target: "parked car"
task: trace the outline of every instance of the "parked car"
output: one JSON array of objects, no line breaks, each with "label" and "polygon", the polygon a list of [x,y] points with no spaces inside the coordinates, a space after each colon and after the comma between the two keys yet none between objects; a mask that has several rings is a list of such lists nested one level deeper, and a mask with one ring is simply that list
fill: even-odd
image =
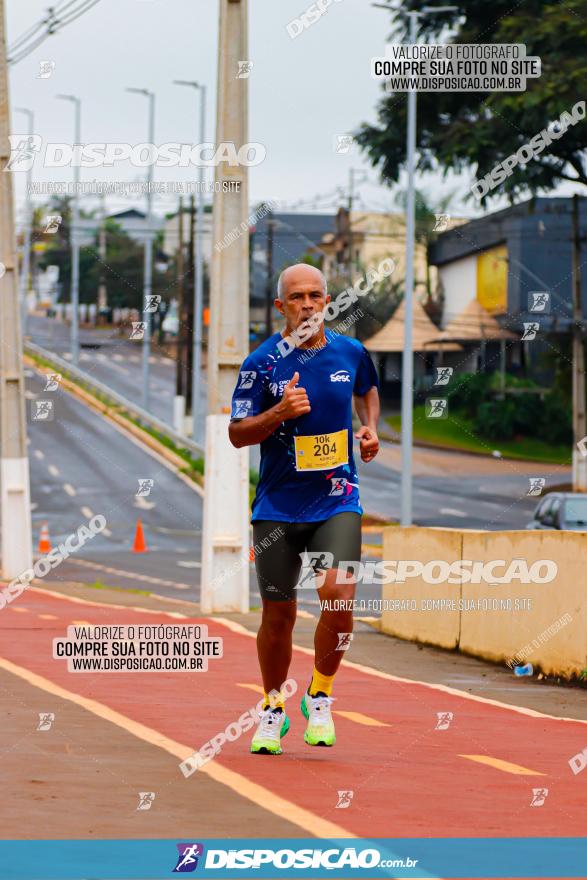
[{"label": "parked car", "polygon": [[526,529],[555,530],[564,530],[587,531],[587,494],[573,493],[562,493],[555,492],[546,494],[539,502],[533,516],[533,520],[527,525]]}]

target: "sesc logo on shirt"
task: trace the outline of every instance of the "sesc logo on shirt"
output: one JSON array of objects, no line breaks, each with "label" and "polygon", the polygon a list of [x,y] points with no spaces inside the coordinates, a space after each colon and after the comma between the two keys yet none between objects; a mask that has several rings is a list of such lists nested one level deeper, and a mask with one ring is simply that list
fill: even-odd
[{"label": "sesc logo on shirt", "polygon": [[334,373],[329,375],[332,382],[347,382],[347,383],[351,381],[349,372],[346,370],[339,370]]},{"label": "sesc logo on shirt", "polygon": [[291,380],[292,376],[288,379],[282,379],[277,382],[271,382],[269,385],[269,389],[272,395],[280,398],[283,396],[284,390],[286,386]]}]

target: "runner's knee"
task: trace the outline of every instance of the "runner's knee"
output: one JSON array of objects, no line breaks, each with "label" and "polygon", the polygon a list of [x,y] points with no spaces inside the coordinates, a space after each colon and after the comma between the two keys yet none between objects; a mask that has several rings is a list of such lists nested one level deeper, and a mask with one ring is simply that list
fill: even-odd
[{"label": "runner's knee", "polygon": [[262,624],[264,629],[274,633],[281,633],[292,630],[295,624],[297,608],[295,602],[281,601],[283,602],[271,601],[266,601],[263,603]]},{"label": "runner's knee", "polygon": [[[338,569],[330,569],[327,574],[324,585],[319,590],[319,594],[320,600],[333,599],[353,599],[355,595],[356,585],[354,582],[348,583],[341,583],[337,582]],[[343,580],[343,578],[338,578],[338,580]]]}]

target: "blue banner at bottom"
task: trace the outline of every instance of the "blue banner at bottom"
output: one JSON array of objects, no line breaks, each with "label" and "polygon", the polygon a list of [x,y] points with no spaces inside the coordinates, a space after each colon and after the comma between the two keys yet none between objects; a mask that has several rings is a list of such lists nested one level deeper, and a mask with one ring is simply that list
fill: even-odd
[{"label": "blue banner at bottom", "polygon": [[0,841],[0,880],[158,880],[184,874],[199,878],[238,878],[250,873],[259,878],[376,878],[518,878],[585,878],[587,874],[587,838],[420,838],[359,840],[355,839],[282,838],[262,839],[201,839],[195,837],[175,840],[124,840]]}]

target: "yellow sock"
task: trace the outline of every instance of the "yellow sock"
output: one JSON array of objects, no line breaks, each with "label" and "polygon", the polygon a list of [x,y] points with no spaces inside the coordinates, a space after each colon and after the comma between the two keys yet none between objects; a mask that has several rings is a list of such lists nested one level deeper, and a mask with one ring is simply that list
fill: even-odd
[{"label": "yellow sock", "polygon": [[284,699],[280,691],[277,696],[273,696],[276,692],[272,691],[272,696],[270,697],[265,691],[264,693],[263,708],[264,710],[270,707],[273,709],[280,708],[283,710],[285,710]]},{"label": "yellow sock", "polygon": [[335,675],[328,676],[321,673],[314,667],[311,684],[309,688],[309,695],[316,695],[319,691],[327,695],[325,696],[331,696]]}]

